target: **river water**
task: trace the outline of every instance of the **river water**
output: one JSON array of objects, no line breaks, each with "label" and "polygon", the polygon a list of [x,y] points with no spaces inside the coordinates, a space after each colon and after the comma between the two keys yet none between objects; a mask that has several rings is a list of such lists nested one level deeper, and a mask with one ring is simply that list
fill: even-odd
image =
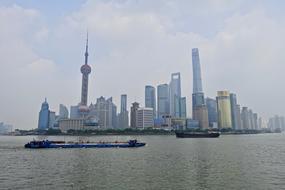
[{"label": "river water", "polygon": [[[226,189],[285,189],[285,134],[278,134],[238,135],[228,135],[215,139],[178,139],[174,136],[100,136],[84,138],[89,141],[112,140],[125,140],[136,138],[147,143],[147,147],[120,149],[50,149],[32,150],[23,148],[24,144],[36,137],[27,136],[23,137],[0,136],[0,189],[108,189],[124,190],[131,189],[156,189],[215,189],[219,190]],[[77,140],[77,137],[48,137],[49,140]]]}]

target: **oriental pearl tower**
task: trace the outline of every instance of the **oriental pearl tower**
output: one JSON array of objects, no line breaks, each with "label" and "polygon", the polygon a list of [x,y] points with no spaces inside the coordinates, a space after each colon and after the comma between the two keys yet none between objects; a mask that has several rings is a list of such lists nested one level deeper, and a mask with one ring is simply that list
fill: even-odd
[{"label": "oriental pearl tower", "polygon": [[88,90],[88,79],[89,75],[91,72],[91,68],[88,64],[88,32],[87,34],[86,46],[85,57],[85,64],[81,66],[82,80],[81,98],[81,102],[80,105],[83,106],[87,106]]}]

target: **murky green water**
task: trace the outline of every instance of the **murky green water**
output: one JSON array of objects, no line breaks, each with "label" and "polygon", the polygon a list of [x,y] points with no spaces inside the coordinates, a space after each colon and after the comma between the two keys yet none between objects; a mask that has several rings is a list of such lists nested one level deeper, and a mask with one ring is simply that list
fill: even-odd
[{"label": "murky green water", "polygon": [[[117,137],[111,136],[89,137],[89,141],[110,140],[127,140],[134,137],[149,144],[145,147],[134,149],[55,149],[30,150],[22,148],[24,144],[34,137],[16,137],[0,136],[0,189],[120,189],[124,190],[131,189],[219,189],[285,189],[285,134],[261,134],[257,135],[222,136],[216,139],[177,139],[173,136],[143,136],[131,137],[123,136]],[[49,137],[49,139],[66,140],[76,140],[76,137]]]}]

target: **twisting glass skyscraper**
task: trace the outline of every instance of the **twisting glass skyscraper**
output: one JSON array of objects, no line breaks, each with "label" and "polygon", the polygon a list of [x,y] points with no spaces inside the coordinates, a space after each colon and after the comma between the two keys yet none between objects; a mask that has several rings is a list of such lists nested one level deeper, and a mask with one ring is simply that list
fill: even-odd
[{"label": "twisting glass skyscraper", "polygon": [[202,86],[201,69],[199,56],[199,52],[198,48],[193,48],[192,51],[192,58],[193,74],[193,94],[198,93],[203,93]]},{"label": "twisting glass skyscraper", "polygon": [[199,56],[199,52],[198,48],[194,48],[193,50],[192,48],[192,56],[193,76],[193,86],[192,103],[192,107],[193,119],[199,121],[199,124],[200,128],[208,128],[209,124],[208,119],[208,113],[207,108],[205,104],[204,93],[203,94],[202,84],[201,69]]}]

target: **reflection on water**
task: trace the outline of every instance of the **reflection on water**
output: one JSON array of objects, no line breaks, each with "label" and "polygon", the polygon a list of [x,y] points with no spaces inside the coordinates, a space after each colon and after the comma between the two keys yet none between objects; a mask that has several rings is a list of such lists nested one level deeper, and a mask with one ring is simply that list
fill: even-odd
[{"label": "reflection on water", "polygon": [[[265,134],[260,135],[222,136],[217,139],[177,139],[173,136],[141,136],[137,137],[117,136],[80,137],[80,140],[88,141],[116,141],[124,141],[135,138],[148,143],[146,147],[134,149],[55,149],[29,150],[22,148],[25,143],[33,139],[46,139],[46,137],[10,137],[4,136],[0,137],[0,189],[280,189],[285,187],[285,134]],[[57,140],[74,141],[79,139],[75,137],[49,137],[50,140]]]}]

